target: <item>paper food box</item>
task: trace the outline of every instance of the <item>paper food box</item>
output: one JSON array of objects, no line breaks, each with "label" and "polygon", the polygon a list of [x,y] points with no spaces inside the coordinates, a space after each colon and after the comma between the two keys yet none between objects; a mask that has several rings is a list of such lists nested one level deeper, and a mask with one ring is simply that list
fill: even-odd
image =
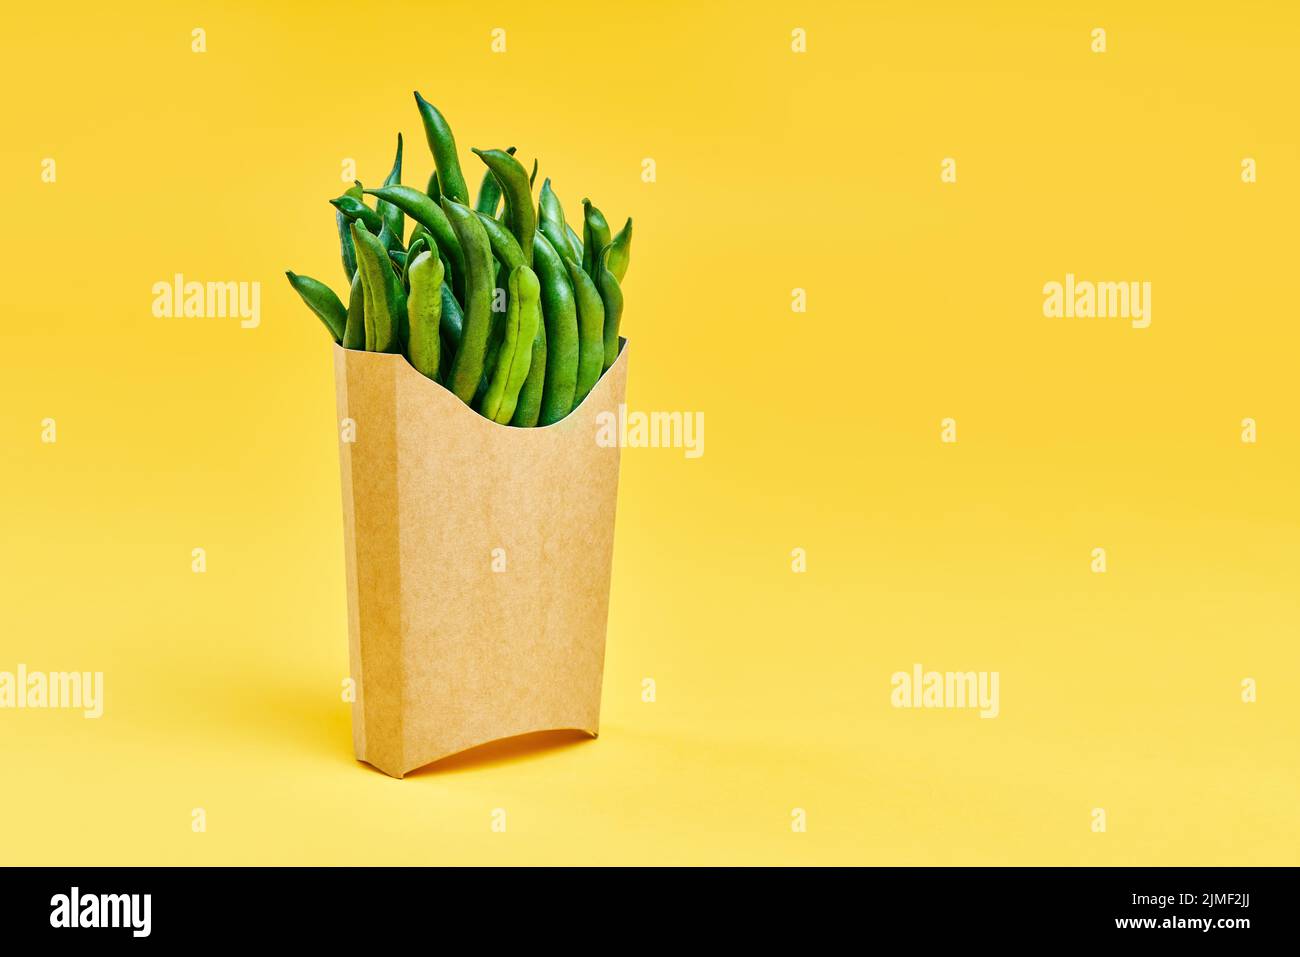
[{"label": "paper food box", "polygon": [[580,406],[559,422],[541,428],[515,428],[494,423],[412,368],[405,356],[334,348],[338,417],[348,424],[340,448],[351,671],[357,690],[352,712],[355,756],[394,777],[485,742],[537,731],[572,729],[598,734],[620,451],[596,442],[599,413],[616,414],[626,392],[626,343],[621,341],[619,356]]}]

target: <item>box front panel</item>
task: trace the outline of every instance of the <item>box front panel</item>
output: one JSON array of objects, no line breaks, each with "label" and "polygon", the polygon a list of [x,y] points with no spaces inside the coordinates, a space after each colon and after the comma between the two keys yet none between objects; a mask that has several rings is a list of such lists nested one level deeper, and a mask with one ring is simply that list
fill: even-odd
[{"label": "box front panel", "polygon": [[515,429],[491,423],[404,364],[397,369],[398,488],[403,605],[404,728],[408,768],[491,740],[537,730],[568,728],[597,732],[620,450],[596,444],[598,414],[616,415],[625,385],[625,359],[621,357],[578,410],[562,422],[543,429]]}]

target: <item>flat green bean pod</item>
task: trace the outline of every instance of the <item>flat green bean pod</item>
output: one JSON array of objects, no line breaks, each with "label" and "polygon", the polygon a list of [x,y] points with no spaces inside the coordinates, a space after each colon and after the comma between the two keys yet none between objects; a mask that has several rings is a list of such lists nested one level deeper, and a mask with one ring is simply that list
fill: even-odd
[{"label": "flat green bean pod", "polygon": [[[334,215],[339,238],[342,263],[349,283],[355,278],[357,268],[355,253],[350,234],[350,220],[337,208]],[[355,185],[344,193],[360,201],[363,195],[361,187]]]},{"label": "flat green bean pod", "polygon": [[401,241],[389,228],[388,224],[385,221],[377,237],[385,250],[391,255],[404,252]]},{"label": "flat green bean pod", "polygon": [[584,254],[584,250],[582,241],[576,232],[566,223],[564,228],[566,243],[569,250],[569,257],[578,263],[582,262]]},{"label": "flat green bean pod", "polygon": [[463,332],[463,313],[457,299],[445,282],[445,260],[444,263],[444,282],[441,290],[442,304],[441,330],[444,339],[450,348],[449,353],[454,354],[459,348]]},{"label": "flat green bean pod", "polygon": [[359,271],[353,276],[344,335],[341,343],[344,348],[354,350],[365,350],[366,340],[364,314],[365,291]]},{"label": "flat green bean pod", "polygon": [[563,261],[546,236],[540,232],[534,246],[534,265],[541,289],[541,301],[546,337],[546,366],[538,423],[544,427],[563,418],[573,409],[577,381],[579,350],[578,318],[572,285]]},{"label": "flat green bean pod", "polygon": [[407,357],[415,369],[430,379],[438,381],[440,364],[440,322],[443,302],[441,293],[444,269],[441,260],[426,248],[416,255],[409,268],[410,286],[408,309],[410,333],[407,350]]},{"label": "flat green bean pod", "polygon": [[[426,238],[427,234],[414,237],[411,244],[406,251],[403,258],[401,275],[403,284],[409,291],[410,287],[409,273],[414,261],[422,251],[429,251],[431,244],[430,240]],[[438,259],[435,249],[433,255]]]},{"label": "flat green bean pod", "polygon": [[614,237],[612,241],[608,259],[608,267],[615,277],[621,284],[629,267],[633,225],[629,216],[624,227]]},{"label": "flat green bean pod", "polygon": [[608,266],[608,261],[612,247],[612,243],[605,247],[597,263],[595,283],[604,305],[603,341],[604,345],[603,371],[613,365],[618,353],[619,327],[624,304],[624,298],[618,281]]},{"label": "flat green bean pod", "polygon": [[311,277],[298,275],[291,271],[286,271],[286,275],[291,285],[311,311],[320,319],[335,342],[341,342],[346,327],[347,311],[335,293],[323,283]]},{"label": "flat green bean pod", "polygon": [[[402,210],[382,200],[377,203],[376,210],[394,236],[401,240],[404,234],[404,223]],[[401,175],[403,146],[402,135],[398,133],[396,152],[394,163],[390,172],[384,181],[383,186],[392,186],[400,183]]]},{"label": "flat green bean pod", "polygon": [[[439,367],[440,376],[438,381],[446,383],[449,379],[452,362],[460,344],[463,328],[463,315],[458,301],[444,279],[441,289],[442,311],[440,326],[442,345]],[[443,260],[445,278],[447,263]]]},{"label": "flat green bean pod", "polygon": [[493,254],[501,263],[506,273],[501,279],[507,280],[510,272],[519,265],[526,265],[523,253],[517,241],[507,228],[488,214],[478,211],[477,215],[487,234]]},{"label": "flat green bean pod", "polygon": [[453,228],[463,254],[465,270],[464,321],[461,340],[452,364],[448,385],[449,389],[467,404],[472,401],[484,373],[484,363],[488,337],[492,323],[491,307],[495,280],[495,264],[486,232],[476,214],[467,206],[443,195],[442,208]]},{"label": "flat green bean pod", "polygon": [[539,230],[549,241],[554,250],[561,255],[567,257],[571,255],[565,230],[566,226],[563,209],[558,197],[552,188],[549,176],[543,182],[539,195],[539,205],[538,212]]},{"label": "flat green bean pod", "polygon": [[[484,172],[475,206],[476,211],[495,218],[501,198],[501,191],[500,186],[490,168]],[[516,147],[508,147],[506,152],[513,156],[516,151]]]},{"label": "flat green bean pod", "polygon": [[509,424],[516,427],[530,428],[536,426],[539,420],[546,372],[547,352],[546,328],[539,309],[536,331],[532,345],[532,354],[528,374],[520,391],[513,415],[510,420]]},{"label": "flat green bean pod", "polygon": [[564,263],[570,278],[576,300],[579,331],[579,346],[578,367],[574,403],[575,408],[583,401],[599,379],[603,369],[604,353],[604,307],[599,293],[591,279],[574,261],[566,259]]},{"label": "flat green bean pod", "polygon": [[417,90],[414,94],[424,128],[427,141],[434,158],[439,179],[439,186],[442,194],[461,204],[469,204],[468,188],[461,171],[454,138],[448,124],[438,109],[425,100]]},{"label": "flat green bean pod", "polygon": [[597,261],[604,248],[611,240],[610,228],[603,214],[588,199],[583,198],[584,214],[584,230],[582,244],[582,264],[584,272],[594,279],[596,275]]},{"label": "flat green bean pod", "polygon": [[350,191],[330,201],[331,205],[350,222],[359,220],[371,234],[377,236],[384,226],[383,220],[377,211],[365,205],[363,201]]},{"label": "flat green bean pod", "polygon": [[367,351],[394,352],[400,351],[403,328],[406,322],[406,297],[400,281],[389,261],[388,253],[378,238],[371,235],[361,223],[352,223],[352,236],[357,252],[359,269],[364,289],[364,313]]},{"label": "flat green bean pod", "polygon": [[417,222],[413,228],[409,240],[408,249],[413,248],[417,241],[423,238],[427,241],[427,248],[437,251],[436,241],[432,234],[422,225]]},{"label": "flat green bean pod", "polygon": [[496,422],[507,425],[513,417],[520,393],[528,376],[540,315],[540,288],[535,274],[526,266],[520,265],[511,272],[508,279],[508,305],[504,325],[504,332],[488,387],[479,407],[481,413]]},{"label": "flat green bean pod", "polygon": [[479,156],[497,178],[505,200],[506,224],[516,239],[523,253],[525,264],[531,266],[532,258],[532,247],[536,230],[536,214],[532,204],[531,189],[527,172],[514,156],[503,150],[484,150],[473,149],[474,153]]}]

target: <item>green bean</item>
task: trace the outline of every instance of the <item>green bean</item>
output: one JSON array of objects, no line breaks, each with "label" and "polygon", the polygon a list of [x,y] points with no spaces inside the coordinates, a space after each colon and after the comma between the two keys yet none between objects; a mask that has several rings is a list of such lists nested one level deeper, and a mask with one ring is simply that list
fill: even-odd
[{"label": "green bean", "polygon": [[410,293],[408,301],[410,336],[408,343],[407,356],[413,367],[428,378],[438,381],[440,361],[440,323],[442,308],[441,288],[443,284],[444,267],[438,257],[426,249],[419,252],[410,266]]},{"label": "green bean", "polygon": [[[402,265],[402,281],[405,288],[410,289],[409,272],[411,267],[421,251],[428,251],[430,247],[429,240],[423,235],[413,237],[411,244],[406,251]],[[434,257],[438,258],[435,250]]]},{"label": "green bean", "polygon": [[340,241],[340,253],[344,270],[349,282],[355,277],[357,267],[354,249],[351,242],[348,221],[339,210],[335,210],[336,227]]},{"label": "green bean", "polygon": [[389,228],[388,222],[384,222],[377,237],[380,243],[387,252],[391,255],[404,252],[400,238],[395,235]]},{"label": "green bean", "polygon": [[583,401],[599,379],[603,368],[604,352],[604,307],[599,293],[591,279],[574,261],[566,259],[564,263],[573,287],[577,308],[579,335],[578,366],[574,402],[575,409]]},{"label": "green bean", "polygon": [[395,352],[400,350],[403,329],[406,319],[406,297],[400,281],[389,263],[387,252],[377,237],[370,234],[362,223],[352,223],[352,237],[357,250],[359,269],[365,290],[364,311],[367,351]]},{"label": "green bean", "polygon": [[[495,217],[501,197],[501,189],[492,171],[488,168],[483,175],[474,209],[491,217]],[[516,151],[516,147],[512,146],[508,148],[506,152],[513,156]]]},{"label": "green bean", "polygon": [[[475,212],[487,235],[493,254],[500,264],[495,273],[493,295],[493,321],[488,341],[485,363],[485,374],[475,401],[476,406],[486,391],[490,372],[494,369],[497,355],[504,333],[504,313],[508,308],[508,278],[511,271],[518,266],[524,265],[523,253],[514,237],[501,223],[484,213]],[[498,296],[507,299],[505,310],[498,310],[497,305]]]},{"label": "green bean", "polygon": [[523,253],[525,265],[532,265],[532,247],[536,230],[536,215],[532,203],[531,189],[527,173],[519,162],[506,151],[493,149],[485,151],[474,149],[474,153],[480,157],[497,179],[505,200],[506,224],[518,242]]},{"label": "green bean", "polygon": [[546,372],[547,352],[546,328],[540,316],[536,324],[536,331],[531,349],[532,353],[528,373],[519,394],[513,415],[510,420],[509,424],[516,427],[531,428],[537,425],[539,419]]},{"label": "green bean", "polygon": [[[448,382],[452,361],[459,347],[463,329],[463,315],[459,304],[449,286],[444,282],[441,287],[442,309],[440,328],[442,344],[440,360],[440,382]],[[445,278],[447,266],[445,259],[443,261]]]},{"label": "green bean", "polygon": [[460,243],[446,212],[424,193],[410,186],[395,185],[364,191],[399,208],[427,230],[433,237],[438,249],[446,254],[451,266],[452,283],[458,295],[462,293],[465,273],[465,261]]},{"label": "green bean", "polygon": [[[489,387],[491,376],[496,367],[498,355],[505,336],[505,328],[508,310],[508,274],[504,275],[498,268],[496,281],[497,285],[493,291],[494,299],[491,326],[485,351],[484,372],[471,404],[475,409],[480,407]],[[496,306],[496,299],[499,295],[502,304],[499,312]]]},{"label": "green bean", "polygon": [[486,346],[492,323],[491,311],[494,279],[494,262],[487,234],[476,214],[466,206],[443,195],[442,208],[454,230],[463,255],[465,271],[464,324],[460,345],[454,358],[449,380],[449,389],[468,404],[473,399],[483,375]]},{"label": "green bean", "polygon": [[[375,327],[374,323],[375,307],[371,281],[369,280],[368,251],[364,253],[358,247],[358,277],[362,280],[363,298],[363,313],[364,343],[363,347],[365,351],[375,351]],[[358,227],[364,232],[364,225],[352,225],[349,229],[353,232],[355,245],[355,231]]]},{"label": "green bean", "polygon": [[[354,279],[357,269],[355,253],[350,234],[349,221],[337,208],[335,214],[336,229],[339,237],[341,257],[345,272],[349,283]],[[360,187],[355,186],[346,191],[344,195],[351,195],[360,202],[362,196],[362,191]]]},{"label": "green bean", "polygon": [[437,248],[436,241],[432,234],[420,224],[416,223],[411,232],[408,242],[408,251],[415,246],[416,243],[423,240],[430,251],[437,253]]},{"label": "green bean", "polygon": [[[499,350],[499,341],[495,344],[490,345],[486,353],[485,364],[485,371],[475,392],[474,398],[469,404],[476,410],[481,408],[490,384],[490,378],[487,372],[495,369],[497,354]],[[501,321],[503,326],[504,320],[504,314]]]},{"label": "green bean", "polygon": [[583,198],[584,214],[584,228],[582,244],[582,268],[590,277],[595,278],[598,259],[604,248],[611,241],[610,228],[603,214],[588,199]]},{"label": "green bean", "polygon": [[[402,210],[384,201],[378,201],[377,206],[377,211],[394,236],[401,240],[404,234],[404,222]],[[398,133],[396,153],[393,166],[383,184],[385,187],[400,184],[403,148],[402,135]]]},{"label": "green bean", "polygon": [[309,308],[323,323],[336,343],[341,341],[346,327],[347,311],[335,293],[323,283],[308,276],[301,276],[291,271],[286,271],[286,275],[291,285]]},{"label": "green bean", "polygon": [[514,236],[500,223],[489,214],[477,210],[477,215],[487,234],[493,254],[506,271],[506,276],[497,278],[508,278],[509,272],[520,265],[525,265],[523,253]]},{"label": "green bean", "polygon": [[289,271],[285,276],[342,348],[402,354],[421,375],[440,384],[477,413],[511,427],[543,427],[559,422],[583,403],[618,358],[625,298],[622,286],[629,268],[633,231],[631,216],[615,235],[602,211],[584,197],[581,226],[570,226],[550,178],[544,178],[535,199],[540,160],[526,168],[515,149],[473,149],[485,166],[472,197],[459,160],[454,135],[444,115],[416,90],[413,95],[434,165],[424,190],[402,184],[405,138],[399,132],[392,164],[380,188],[366,189],[360,181],[332,200],[340,257],[350,285],[346,305],[321,282]]},{"label": "green bean", "polygon": [[[440,253],[437,246],[435,238],[425,227],[417,222],[411,232],[408,245],[408,251],[415,246],[417,242],[423,239],[428,249],[436,254]],[[449,271],[446,275],[450,275]]]},{"label": "green bean", "polygon": [[459,203],[467,205],[469,201],[468,189],[460,168],[454,137],[445,119],[436,107],[426,101],[417,90],[414,94],[425,132],[427,141],[435,161],[442,194]]},{"label": "green bean", "polygon": [[364,314],[365,291],[359,271],[353,276],[344,334],[341,345],[346,349],[355,350],[364,350],[366,345]]},{"label": "green bean", "polygon": [[608,259],[608,267],[621,285],[629,265],[633,226],[631,217],[629,216],[624,227],[612,238]]},{"label": "green bean", "polygon": [[540,232],[534,246],[534,263],[541,290],[541,301],[546,337],[546,366],[538,424],[545,426],[562,419],[573,409],[578,368],[579,348],[577,311],[572,286],[562,259],[546,236]]},{"label": "green bean", "polygon": [[508,425],[514,414],[520,392],[528,376],[537,328],[540,321],[540,289],[536,275],[527,266],[514,267],[508,278],[508,306],[504,326],[504,333],[488,388],[479,407],[481,413],[496,422]]},{"label": "green bean", "polygon": [[475,204],[475,211],[494,217],[496,214],[501,195],[499,186],[489,169],[483,177]]},{"label": "green bean", "polygon": [[570,252],[570,257],[576,262],[581,263],[584,255],[583,244],[577,233],[566,223],[564,228],[565,234],[566,244]]},{"label": "green bean", "polygon": [[435,242],[430,241],[430,247],[431,251],[436,252],[443,263],[444,267],[444,284],[448,285],[449,291],[453,293],[454,298],[455,289],[453,285],[447,282],[447,277],[454,277],[454,270],[445,250],[438,247]]},{"label": "green bean", "polygon": [[554,251],[567,258],[571,253],[565,231],[566,224],[563,210],[559,199],[552,188],[549,176],[543,182],[539,195],[539,208],[538,212],[539,230],[549,241]]},{"label": "green bean", "polygon": [[353,190],[349,191],[329,202],[350,222],[360,220],[371,235],[377,236],[384,224],[382,218],[376,211],[365,205],[360,198],[352,195]]},{"label": "green bean", "polygon": [[[442,305],[441,330],[450,348],[450,353],[454,354],[459,348],[463,331],[463,312],[454,294],[446,284],[445,279],[441,291]],[[444,278],[446,264],[444,260]]]},{"label": "green bean", "polygon": [[604,309],[603,339],[604,345],[603,371],[612,366],[617,358],[619,345],[619,327],[624,304],[624,298],[618,281],[608,266],[608,260],[614,244],[610,243],[603,250],[597,262],[595,283],[603,303]]}]

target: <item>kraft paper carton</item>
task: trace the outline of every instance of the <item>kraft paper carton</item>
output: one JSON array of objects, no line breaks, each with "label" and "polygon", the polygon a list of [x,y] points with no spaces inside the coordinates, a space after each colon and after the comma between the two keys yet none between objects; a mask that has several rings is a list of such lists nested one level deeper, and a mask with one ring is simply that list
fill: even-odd
[{"label": "kraft paper carton", "polygon": [[597,735],[609,594],[620,449],[596,444],[598,414],[616,413],[626,391],[626,342],[616,361],[577,410],[551,426],[523,430],[493,423],[414,370],[403,356],[334,349],[338,415],[344,426],[340,452],[347,577],[351,674],[358,688],[352,713],[356,757],[395,777],[444,757],[493,740],[541,730],[574,729]]}]

